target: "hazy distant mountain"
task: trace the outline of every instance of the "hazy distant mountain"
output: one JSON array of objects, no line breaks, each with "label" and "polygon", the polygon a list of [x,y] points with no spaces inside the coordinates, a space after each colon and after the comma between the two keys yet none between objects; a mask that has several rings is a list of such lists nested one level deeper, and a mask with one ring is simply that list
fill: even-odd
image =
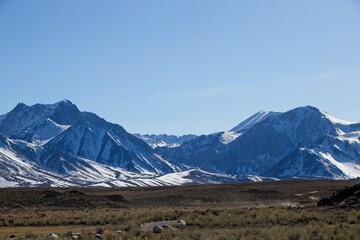
[{"label": "hazy distant mountain", "polygon": [[294,109],[284,113],[266,112],[259,112],[243,122],[229,132],[223,132],[215,134],[201,136],[176,148],[157,148],[158,153],[175,164],[182,164],[203,169],[207,171],[224,173],[245,176],[249,174],[282,178],[295,177],[306,177],[351,178],[360,177],[360,123],[353,123],[340,120],[313,107],[308,106]]},{"label": "hazy distant mountain", "polygon": [[13,186],[153,186],[201,183],[216,183],[238,181],[259,181],[265,179],[302,177],[307,178],[325,178],[344,179],[360,177],[360,124],[343,121],[313,107],[308,106],[294,109],[284,113],[268,112],[260,111],[229,131],[200,136],[188,135],[179,137],[166,135],[132,135],[119,125],[110,123],[92,113],[82,112],[69,101],[65,100],[54,104],[38,104],[31,106],[19,104],[10,112],[0,116],[0,187]]},{"label": "hazy distant mountain", "polygon": [[145,134],[143,135],[139,134],[135,134],[133,135],[137,137],[144,141],[153,148],[160,147],[177,147],[186,142],[194,139],[198,136],[190,134],[181,136],[170,135],[164,134],[157,135],[153,134]]}]

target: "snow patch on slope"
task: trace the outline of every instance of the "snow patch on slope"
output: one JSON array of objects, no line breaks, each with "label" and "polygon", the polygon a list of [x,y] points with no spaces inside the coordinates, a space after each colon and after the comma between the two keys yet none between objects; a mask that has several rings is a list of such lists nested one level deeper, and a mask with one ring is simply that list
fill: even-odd
[{"label": "snow patch on slope", "polygon": [[222,134],[221,132],[220,140],[223,144],[227,144],[233,141],[238,138],[241,134],[236,132],[223,132]]},{"label": "snow patch on slope", "polygon": [[324,159],[330,163],[335,166],[340,170],[342,171],[345,177],[345,179],[350,178],[355,178],[360,177],[360,165],[355,163],[349,162],[339,162],[333,158],[333,157],[331,154],[322,152],[319,152],[319,155]]},{"label": "snow patch on slope", "polygon": [[18,182],[15,182],[9,181],[1,177],[0,178],[0,187],[16,187],[18,184]]},{"label": "snow patch on slope", "polygon": [[348,141],[351,143],[360,143],[360,131],[353,131],[355,132],[346,133],[339,136],[338,137],[339,140]]},{"label": "snow patch on slope", "polygon": [[34,142],[39,143],[37,144],[43,145],[47,143],[49,141],[54,137],[71,127],[70,125],[62,125],[58,124],[52,120],[48,118],[41,126],[39,129],[35,130],[33,138]]},{"label": "snow patch on slope", "polygon": [[164,175],[158,178],[160,180],[164,182],[171,183],[174,185],[179,185],[190,184],[194,182],[190,179],[187,179],[187,177],[189,177],[191,171],[194,171],[192,170],[188,171],[185,171],[177,173],[172,173]]}]

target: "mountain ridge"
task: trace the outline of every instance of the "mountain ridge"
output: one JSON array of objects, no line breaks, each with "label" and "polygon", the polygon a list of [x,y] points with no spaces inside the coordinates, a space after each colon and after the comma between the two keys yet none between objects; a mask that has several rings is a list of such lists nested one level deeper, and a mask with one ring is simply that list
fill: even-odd
[{"label": "mountain ridge", "polygon": [[37,104],[30,106],[23,103],[18,104],[9,112],[0,116],[0,186],[148,186],[214,183],[237,181],[250,181],[267,179],[300,178],[319,178],[346,179],[360,177],[360,122],[351,122],[342,120],[311,106],[300,107],[284,112],[261,111],[249,117],[229,131],[197,136],[191,134],[182,136],[146,134],[148,135],[130,134],[120,125],[109,122],[93,113],[80,111],[70,100],[64,100],[53,104]]},{"label": "mountain ridge", "polygon": [[[205,170],[210,171],[241,175],[245,175],[249,174],[260,175],[267,173],[268,168],[273,166],[293,152],[301,148],[315,148],[324,150],[320,145],[326,140],[329,135],[340,139],[345,137],[342,131],[340,133],[338,123],[331,122],[319,109],[309,106],[293,109],[284,113],[275,113],[270,116],[258,121],[249,128],[241,129],[239,135],[231,141],[225,144],[221,139],[225,132],[213,135],[205,135],[184,144],[177,148],[169,149],[160,147],[157,151],[170,161],[175,163],[180,162],[190,166],[195,166]],[[347,127],[348,132],[358,136],[357,131],[358,127],[357,123],[348,123],[342,126],[343,131]],[[356,154],[348,158],[353,163],[355,168],[358,168],[360,161]],[[355,142],[355,144],[347,146],[355,153],[359,153],[359,142]],[[344,173],[333,177],[344,178],[350,177]],[[255,115],[245,120],[244,123],[251,122]],[[329,152],[332,146],[327,146],[324,152]],[[317,175],[313,177],[327,177],[325,173],[322,175]],[[325,160],[321,159],[329,164],[329,159]],[[346,136],[344,141],[350,141]],[[339,152],[346,152],[345,148]]]}]

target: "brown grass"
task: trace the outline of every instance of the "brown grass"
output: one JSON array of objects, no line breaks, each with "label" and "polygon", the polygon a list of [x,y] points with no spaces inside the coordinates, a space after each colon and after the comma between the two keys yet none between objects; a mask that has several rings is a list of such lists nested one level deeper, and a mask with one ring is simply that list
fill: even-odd
[{"label": "brown grass", "polygon": [[[329,195],[334,190],[351,185],[351,182],[323,181],[289,181],[285,182],[229,184],[225,185],[154,188],[106,189],[76,189],[82,193],[69,194],[70,189],[0,189],[0,220],[0,239],[5,239],[13,233],[21,239],[46,239],[46,235],[53,232],[61,235],[61,239],[70,239],[62,234],[70,231],[82,233],[82,239],[95,239],[95,233],[99,230],[103,231],[104,239],[260,239],[357,239],[360,234],[360,209],[320,208],[316,207],[316,202],[311,200],[310,195],[319,198]],[[188,225],[185,230],[167,230],[160,234],[140,231],[140,225],[147,222],[174,219],[184,219]],[[55,199],[44,198],[44,191],[57,191]],[[295,202],[300,202],[303,207],[293,209],[290,205]],[[27,203],[23,198],[31,193],[35,197]],[[91,204],[78,207],[80,199]],[[21,198],[15,202],[16,207],[11,207],[14,196]],[[108,201],[116,200],[114,205],[105,206]],[[116,234],[115,230],[124,230],[126,234]],[[124,199],[119,197],[107,198],[111,195],[122,195]],[[90,208],[95,202],[99,205]],[[53,205],[55,201],[59,205]]]},{"label": "brown grass", "polygon": [[[40,211],[14,212],[1,217],[12,219],[12,227],[0,227],[0,237],[5,237],[13,234],[24,237],[25,235],[43,237],[52,232],[63,234],[70,231],[81,232],[91,238],[99,228],[103,229],[106,237],[114,239],[138,238],[143,240],[147,237],[151,239],[167,239],[171,238],[178,239],[332,239],[356,239],[360,234],[360,210],[347,210],[332,208],[321,209],[314,207],[309,207],[301,209],[293,209],[289,207],[267,207],[263,208],[238,208],[216,209],[178,209],[174,210],[168,209],[161,210],[157,209],[107,209],[62,211],[62,210],[44,212]],[[150,232],[141,232],[139,225],[146,222],[173,219],[184,219],[188,225],[186,229],[173,231],[169,230],[157,235]],[[118,235],[114,234],[117,229],[125,230],[126,234]],[[29,220],[29,216],[33,216],[34,227]],[[72,219],[82,219],[77,222]]]}]

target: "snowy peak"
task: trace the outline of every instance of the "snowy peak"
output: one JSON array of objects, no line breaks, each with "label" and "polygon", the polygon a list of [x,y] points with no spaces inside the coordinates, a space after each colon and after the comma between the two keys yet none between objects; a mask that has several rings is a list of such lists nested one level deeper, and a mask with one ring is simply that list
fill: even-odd
[{"label": "snowy peak", "polygon": [[[307,124],[315,125],[321,128],[320,131],[327,129],[329,135],[340,135],[351,132],[356,131],[360,131],[360,122],[352,122],[340,119],[326,112],[311,106],[305,106],[307,107],[302,107],[291,110],[283,114],[283,119],[290,120],[293,124],[302,125],[307,121],[306,125]],[[315,132],[316,129],[309,129]]]},{"label": "snowy peak", "polygon": [[284,114],[296,116],[300,119],[301,118],[308,118],[312,116],[314,117],[314,116],[318,117],[319,116],[327,120],[331,123],[331,124],[339,126],[338,125],[346,126],[355,125],[359,126],[360,122],[353,122],[344,120],[336,117],[332,115],[325,111],[324,111],[312,106],[307,106],[303,107],[300,107],[286,112],[282,114]]},{"label": "snowy peak", "polygon": [[322,115],[321,111],[317,108],[310,106],[305,106],[303,107],[299,107],[288,111],[283,113],[278,114],[279,118],[283,120],[281,121],[288,121],[292,123],[293,124],[297,124],[305,120],[315,120],[313,119],[322,117]]},{"label": "snowy peak", "polygon": [[52,110],[53,108],[54,110],[49,118],[58,124],[63,125],[71,125],[77,122],[81,116],[81,114],[79,110],[76,105],[67,100],[63,100],[51,106]]},{"label": "snowy peak", "polygon": [[[359,125],[342,121],[337,119],[335,120],[315,107],[307,106],[293,109],[283,113],[267,112],[262,111],[252,116],[241,123],[231,131],[201,136],[173,149],[157,149],[165,158],[172,162],[199,168],[206,171],[231,174],[241,176],[266,174],[266,176],[279,177],[311,177],[350,178],[360,175],[360,151]],[[309,151],[300,151],[300,149],[308,149]]]},{"label": "snowy peak", "polygon": [[[28,140],[32,137],[33,132],[40,131],[46,131],[47,127],[53,131],[57,126],[66,125],[72,125],[78,120],[80,116],[80,112],[76,106],[69,101],[65,100],[54,104],[36,104],[32,106],[28,106],[22,103],[18,104],[13,110],[6,114],[1,117],[0,122],[0,133],[7,137],[19,137]],[[43,126],[46,130],[38,130]],[[60,131],[54,131],[58,133]]]},{"label": "snowy peak", "polygon": [[71,101],[67,99],[64,99],[60,101],[54,104],[57,105],[61,105],[59,104],[68,105],[75,106],[76,107]]},{"label": "snowy peak", "polygon": [[44,105],[35,105],[31,107],[23,104],[18,104],[13,110],[8,113],[4,115],[0,122],[0,133],[7,137],[16,136],[25,133],[27,129],[32,126],[36,125],[40,122],[43,122],[46,118],[46,112],[50,109]]},{"label": "snowy peak", "polygon": [[244,131],[252,127],[256,124],[264,120],[269,117],[277,114],[277,113],[269,111],[261,111],[253,115],[249,118],[245,120],[235,127],[230,130],[230,132],[237,132],[239,133]]},{"label": "snowy peak", "polygon": [[[264,152],[267,144],[269,146],[277,142],[281,143],[285,147],[286,145],[301,146],[305,146],[310,145],[328,134],[334,134],[336,131],[335,127],[325,118],[324,118],[319,109],[309,106],[292,109],[284,113],[274,112],[268,112],[262,111],[257,113],[244,121],[232,130],[236,130],[237,133],[240,133],[241,137],[236,138],[231,144],[237,145],[241,142],[248,141],[256,142],[258,146],[264,144]],[[270,138],[272,139],[270,143],[266,143]]]},{"label": "snowy peak", "polygon": [[20,111],[28,107],[26,104],[22,103],[18,103],[13,110],[14,111]]},{"label": "snowy peak", "polygon": [[267,129],[271,129],[278,134],[282,134],[287,136],[290,141],[292,145],[296,146],[305,147],[313,144],[327,135],[331,135],[336,134],[336,128],[328,119],[324,117],[320,110],[314,107],[308,106],[304,107],[301,107],[282,113],[276,115],[272,117],[267,119],[261,123],[262,127]]}]

